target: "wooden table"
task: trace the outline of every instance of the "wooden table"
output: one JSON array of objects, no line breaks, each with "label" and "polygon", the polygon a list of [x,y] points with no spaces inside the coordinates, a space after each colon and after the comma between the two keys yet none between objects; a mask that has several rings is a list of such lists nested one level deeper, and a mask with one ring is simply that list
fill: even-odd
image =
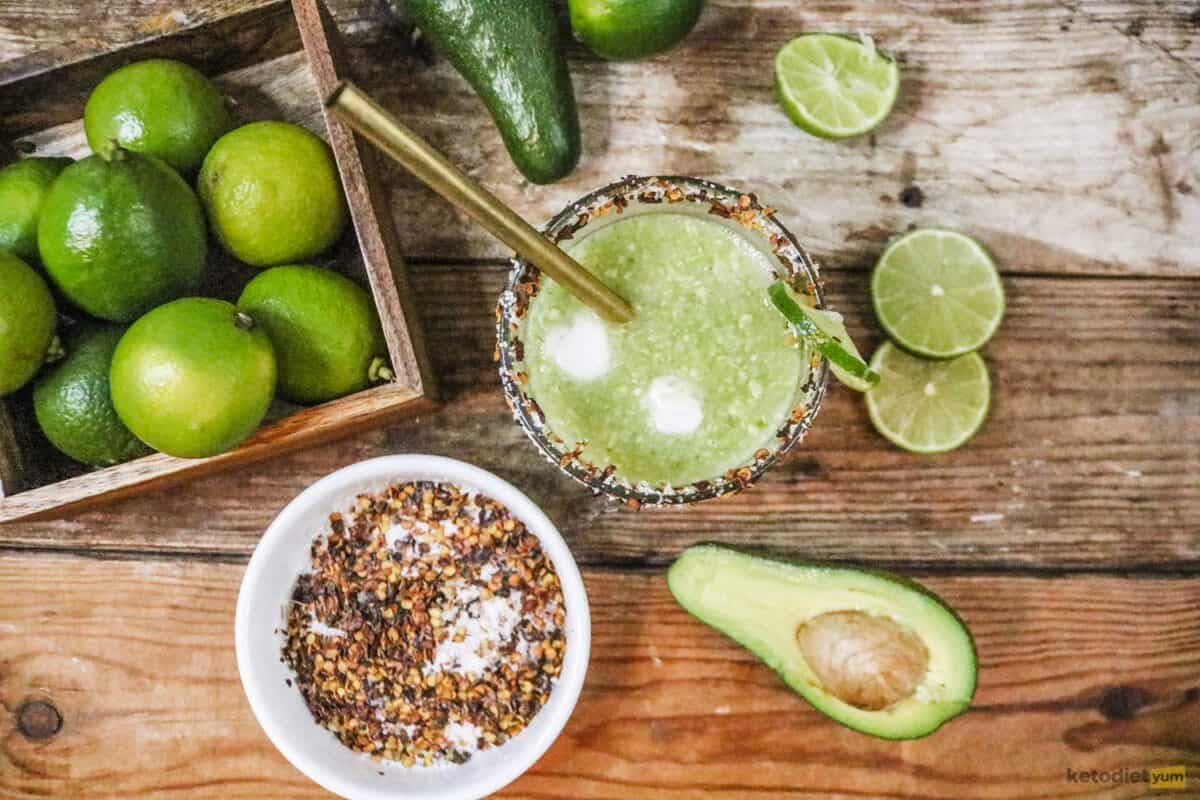
[{"label": "wooden table", "polygon": [[[868,270],[889,236],[912,225],[945,225],[971,232],[990,248],[1003,271],[1010,304],[1004,326],[985,352],[995,382],[993,415],[980,435],[954,455],[920,458],[893,449],[871,430],[861,399],[835,386],[803,448],[749,493],[688,509],[636,513],[587,495],[542,461],[508,416],[493,368],[493,305],[504,275],[503,250],[403,174],[390,175],[395,214],[411,261],[445,401],[437,413],[271,462],[65,519],[0,527],[0,792],[4,798],[285,798],[325,796],[268,744],[243,698],[232,653],[233,606],[243,566],[265,524],[301,488],[335,468],[378,454],[412,451],[455,455],[497,472],[529,492],[563,528],[583,568],[593,607],[594,649],[585,694],[562,739],[507,795],[527,798],[844,797],[997,798],[1146,795],[1144,786],[1071,783],[1067,772],[1187,764],[1191,789],[1168,796],[1200,797],[1200,54],[1200,5],[1194,2],[821,2],[712,0],[691,39],[668,56],[638,64],[605,64],[576,48],[571,57],[585,134],[585,158],[572,178],[549,188],[521,183],[479,104],[451,68],[408,46],[377,0],[338,0],[333,6],[364,85],[531,219],[540,221],[586,190],[628,172],[697,174],[758,191],[823,262],[828,294],[868,353],[880,340],[868,303]],[[909,744],[877,741],[836,726],[799,700],[750,655],[684,614],[666,592],[662,570],[683,547],[707,539],[803,558],[842,560],[901,570],[925,581],[961,611],[977,639],[982,670],[974,708],[935,735]],[[866,31],[903,59],[904,95],[886,126],[860,142],[824,143],[793,129],[771,97],[771,56],[789,37],[806,30]],[[256,0],[5,1],[0,7],[0,74],[13,74],[229,14]]]}]

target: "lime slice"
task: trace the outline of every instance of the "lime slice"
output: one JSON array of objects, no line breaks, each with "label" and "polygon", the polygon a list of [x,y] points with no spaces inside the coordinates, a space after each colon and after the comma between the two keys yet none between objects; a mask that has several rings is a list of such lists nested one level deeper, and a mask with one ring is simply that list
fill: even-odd
[{"label": "lime slice", "polygon": [[902,236],[885,250],[875,267],[871,288],[873,303],[879,321],[892,339],[914,353],[934,358],[948,358],[979,349],[996,332],[1004,313],[1005,299],[999,275],[989,255],[978,243],[963,234],[939,229],[919,229]]},{"label": "lime slice", "polygon": [[894,60],[880,52],[869,38],[855,39],[835,34],[806,34],[792,40],[779,51],[775,60],[776,87],[780,101],[790,118],[806,132],[824,139],[841,139],[861,135],[877,127],[889,114],[898,96],[900,79],[898,68]]},{"label": "lime slice", "polygon": [[[857,348],[847,332],[842,315],[838,311],[810,308],[805,306],[805,312],[815,325],[837,342],[856,359],[865,364]],[[832,372],[841,383],[856,391],[865,392],[878,382],[878,377],[872,379],[861,377],[831,361],[830,364]]]},{"label": "lime slice", "polygon": [[976,433],[986,418],[990,400],[990,383],[987,368],[982,358],[974,352],[949,360],[935,361],[912,356],[889,342],[883,344],[872,358],[871,365],[882,377],[881,383],[865,394],[870,419],[879,433],[903,449],[918,453],[939,453],[958,448]]},{"label": "lime slice", "polygon": [[865,391],[879,382],[880,376],[866,364],[846,333],[839,314],[807,308],[794,300],[785,283],[776,281],[769,289],[770,300],[780,312],[794,327],[796,331],[829,361],[836,377],[851,389]]}]

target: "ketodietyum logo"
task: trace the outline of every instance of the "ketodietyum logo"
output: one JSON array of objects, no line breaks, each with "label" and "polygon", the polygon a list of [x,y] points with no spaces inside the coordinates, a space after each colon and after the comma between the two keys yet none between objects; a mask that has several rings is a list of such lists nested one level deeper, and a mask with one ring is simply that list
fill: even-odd
[{"label": "ketodietyum logo", "polygon": [[1070,783],[1109,785],[1144,784],[1155,790],[1181,790],[1187,788],[1186,765],[1136,769],[1124,768],[1109,770],[1075,770],[1068,768],[1066,772],[1066,780]]}]

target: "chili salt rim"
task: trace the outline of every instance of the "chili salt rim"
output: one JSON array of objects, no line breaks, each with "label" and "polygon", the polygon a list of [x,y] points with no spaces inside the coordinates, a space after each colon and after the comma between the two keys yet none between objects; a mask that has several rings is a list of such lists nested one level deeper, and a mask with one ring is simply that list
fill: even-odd
[{"label": "chili salt rim", "polygon": [[[612,465],[595,465],[582,458],[582,444],[570,447],[550,429],[538,404],[526,391],[528,376],[520,369],[525,357],[520,325],[540,287],[541,271],[522,258],[514,257],[497,308],[497,346],[495,355],[505,398],[518,424],[548,461],[596,494],[604,494],[637,509],[644,505],[675,505],[712,499],[747,489],[803,439],[815,418],[826,389],[829,368],[826,359],[815,354],[807,382],[799,386],[791,413],[772,438],[773,448],[761,447],[749,461],[728,470],[723,475],[677,487],[634,484],[621,477]],[[787,282],[798,292],[813,298],[816,308],[824,308],[819,267],[790,231],[775,218],[773,208],[761,205],[756,195],[702,179],[683,176],[629,176],[593,191],[561,210],[542,231],[555,245],[571,239],[593,220],[613,214],[623,214],[630,206],[687,203],[708,205],[707,213],[732,222],[769,247],[779,265],[774,276]]]}]

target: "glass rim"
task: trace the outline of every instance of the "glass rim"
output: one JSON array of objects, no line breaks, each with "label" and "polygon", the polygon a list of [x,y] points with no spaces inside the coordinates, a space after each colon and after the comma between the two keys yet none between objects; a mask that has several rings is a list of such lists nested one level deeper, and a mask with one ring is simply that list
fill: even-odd
[{"label": "glass rim", "polygon": [[[799,389],[792,413],[775,432],[772,447],[760,447],[751,460],[730,469],[721,477],[692,482],[680,487],[633,483],[621,477],[614,465],[597,466],[582,459],[579,446],[571,448],[551,430],[537,402],[526,391],[527,378],[517,365],[524,360],[520,324],[539,286],[541,271],[520,257],[513,257],[497,309],[497,346],[500,377],[505,399],[517,422],[545,458],[581,485],[637,508],[646,505],[673,505],[703,501],[746,490],[804,438],[815,418],[828,385],[828,361],[816,354],[808,380]],[[593,220],[612,213],[621,214],[633,204],[663,206],[685,202],[709,205],[708,213],[737,223],[749,238],[755,237],[769,246],[783,270],[775,275],[813,299],[817,308],[824,308],[818,265],[785,226],[775,218],[773,208],[761,205],[756,195],[703,179],[685,176],[628,176],[592,191],[560,210],[541,231],[556,245],[571,238]]]}]

